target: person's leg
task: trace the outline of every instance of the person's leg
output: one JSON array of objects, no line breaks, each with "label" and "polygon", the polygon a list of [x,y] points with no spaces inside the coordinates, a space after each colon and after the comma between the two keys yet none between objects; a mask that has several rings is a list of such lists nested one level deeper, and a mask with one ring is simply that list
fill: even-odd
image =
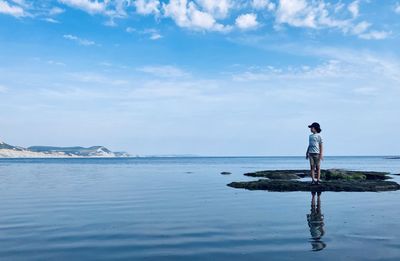
[{"label": "person's leg", "polygon": [[321,174],[320,166],[318,164],[317,166],[316,169],[317,167],[316,173],[317,171],[317,182],[320,182],[320,178]]},{"label": "person's leg", "polygon": [[309,157],[310,163],[310,175],[312,179],[313,184],[315,181],[314,176],[314,172],[315,168],[314,161],[312,156]]},{"label": "person's leg", "polygon": [[318,155],[318,158],[315,160],[316,164],[315,163],[316,167],[317,177],[317,182],[320,182],[321,171],[320,166],[320,159]]}]

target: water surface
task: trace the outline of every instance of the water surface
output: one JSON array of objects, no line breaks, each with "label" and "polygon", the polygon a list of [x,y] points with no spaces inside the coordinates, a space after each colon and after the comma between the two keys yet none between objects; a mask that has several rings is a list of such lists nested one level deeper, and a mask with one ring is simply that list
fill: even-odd
[{"label": "water surface", "polygon": [[[400,260],[400,192],[363,193],[327,192],[314,196],[314,203],[310,192],[296,192],[284,193],[233,189],[226,186],[228,182],[253,179],[242,175],[246,172],[267,169],[307,169],[307,161],[299,157],[261,157],[257,158],[155,158],[107,159],[0,159],[0,260],[111,260],[318,260]],[[400,173],[400,160],[389,160],[382,157],[329,157],[322,163],[326,169],[332,167],[359,170],[372,170]],[[231,171],[232,175],[225,176],[218,174],[222,171]]]}]

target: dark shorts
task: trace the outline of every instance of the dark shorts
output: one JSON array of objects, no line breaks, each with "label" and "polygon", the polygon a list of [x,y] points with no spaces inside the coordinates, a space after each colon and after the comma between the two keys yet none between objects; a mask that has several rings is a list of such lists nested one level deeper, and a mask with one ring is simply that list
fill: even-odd
[{"label": "dark shorts", "polygon": [[318,167],[319,169],[320,165],[320,154],[318,153],[311,153],[309,154],[310,166],[313,167]]}]

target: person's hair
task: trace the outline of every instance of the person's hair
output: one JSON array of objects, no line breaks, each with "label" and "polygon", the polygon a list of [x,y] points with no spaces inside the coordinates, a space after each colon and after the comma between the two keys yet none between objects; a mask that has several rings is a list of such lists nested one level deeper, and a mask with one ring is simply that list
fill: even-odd
[{"label": "person's hair", "polygon": [[319,127],[313,127],[316,129],[317,133],[321,133],[322,129]]}]

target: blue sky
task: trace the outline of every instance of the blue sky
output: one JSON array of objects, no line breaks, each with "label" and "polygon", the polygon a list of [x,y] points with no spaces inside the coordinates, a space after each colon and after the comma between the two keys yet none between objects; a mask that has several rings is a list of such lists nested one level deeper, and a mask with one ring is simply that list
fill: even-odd
[{"label": "blue sky", "polygon": [[9,143],[22,146],[37,145],[81,146],[99,145],[140,155],[157,154],[238,155],[303,155],[307,146],[308,124],[317,120],[322,126],[327,155],[399,155],[400,134],[399,106],[400,88],[400,1],[361,0],[357,1],[299,0],[164,0],[111,0],[107,1],[81,0],[0,0],[0,139]]}]

